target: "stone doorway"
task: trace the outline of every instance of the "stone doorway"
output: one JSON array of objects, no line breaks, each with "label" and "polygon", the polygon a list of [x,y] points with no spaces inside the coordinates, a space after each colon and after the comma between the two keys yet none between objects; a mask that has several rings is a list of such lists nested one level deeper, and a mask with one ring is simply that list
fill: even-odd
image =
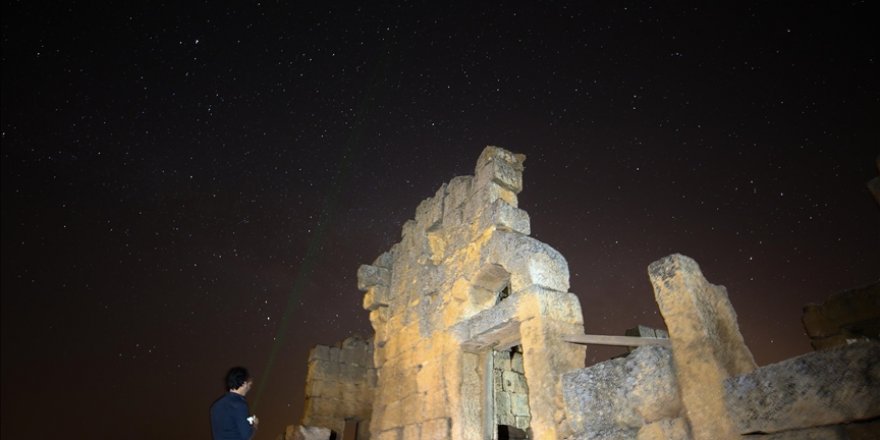
[{"label": "stone doorway", "polygon": [[359,420],[355,418],[346,418],[343,432],[342,436],[342,440],[358,440],[358,432]]}]

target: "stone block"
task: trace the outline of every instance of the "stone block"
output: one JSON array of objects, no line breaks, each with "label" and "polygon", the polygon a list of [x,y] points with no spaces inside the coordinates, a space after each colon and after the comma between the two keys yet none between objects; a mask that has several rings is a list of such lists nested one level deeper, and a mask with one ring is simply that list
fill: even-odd
[{"label": "stone block", "polygon": [[747,373],[755,369],[755,362],[740,333],[734,309],[730,304],[725,287],[710,284],[703,276],[697,263],[688,257],[678,254],[673,254],[651,264],[647,270],[655,292],[655,298],[668,328],[672,349],[673,359],[682,400],[690,424],[691,432],[696,440],[730,438],[737,434],[724,403],[723,380],[729,377]]},{"label": "stone block", "polygon": [[416,209],[415,216],[415,220],[420,226],[424,230],[439,226],[442,220],[443,214],[443,203],[445,192],[445,188],[446,184],[443,184],[434,197],[427,198],[420,203]]},{"label": "stone block", "polygon": [[639,430],[632,428],[610,427],[605,428],[593,431],[577,433],[567,438],[566,440],[633,440],[637,438]]},{"label": "stone block", "polygon": [[376,434],[372,438],[376,440],[404,440],[402,433],[402,428],[391,429],[382,431]]},{"label": "stone block", "polygon": [[427,360],[421,364],[416,373],[416,379],[418,392],[425,392],[442,388],[443,384],[442,366],[439,362],[432,360]]},{"label": "stone block", "polygon": [[518,352],[514,353],[511,359],[511,370],[520,374],[524,374],[522,354]]},{"label": "stone block", "polygon": [[309,363],[308,380],[334,380],[339,374],[339,364],[328,359],[326,360],[317,360]]},{"label": "stone block", "polygon": [[530,425],[530,417],[528,416],[516,416],[514,419],[514,426],[519,429],[524,430],[528,429]]},{"label": "stone block", "polygon": [[566,373],[563,377],[563,392],[569,423],[575,432],[597,432],[614,427],[640,428],[644,424],[678,416],[682,410],[669,349],[657,346],[644,346],[638,348],[625,358],[614,359],[586,368]]},{"label": "stone block", "polygon": [[423,396],[420,405],[421,416],[426,419],[430,419],[446,417],[450,415],[449,400],[446,395],[446,391],[442,386],[437,388],[419,393]]},{"label": "stone block", "polygon": [[364,291],[375,286],[381,286],[386,287],[390,285],[390,278],[391,272],[389,269],[381,267],[368,265],[361,265],[358,270],[357,274],[358,284],[358,289]]},{"label": "stone block", "polygon": [[378,309],[381,307],[386,307],[389,305],[388,292],[388,288],[381,286],[373,286],[367,290],[364,295],[362,307],[366,310],[373,311]]},{"label": "stone block", "polygon": [[503,200],[495,200],[490,206],[486,208],[480,216],[479,225],[479,230],[484,230],[494,226],[503,229],[517,232],[526,235],[530,235],[530,219],[528,213],[521,209],[515,207]]},{"label": "stone block", "polygon": [[824,351],[810,353],[763,367],[751,373],[726,380],[724,384],[726,402],[739,433],[772,432],[851,422],[880,416],[880,342],[872,341],[853,344]]},{"label": "stone block", "polygon": [[503,392],[503,380],[502,375],[503,371],[496,368],[492,373],[493,375],[492,381],[493,385],[493,388],[497,394]]},{"label": "stone block", "polygon": [[329,360],[329,349],[330,347],[322,345],[316,345],[311,349],[308,360],[310,362],[317,360]]},{"label": "stone block", "polygon": [[329,440],[331,437],[331,431],[329,428],[312,426],[306,426],[298,425],[294,430],[292,438],[295,440]]},{"label": "stone block", "polygon": [[690,440],[691,438],[686,420],[682,418],[675,418],[673,419],[662,419],[642,426],[638,432],[637,440]]},{"label": "stone block", "polygon": [[[444,210],[448,212],[455,209],[460,208],[463,203],[469,198],[471,191],[473,176],[457,176],[450,180],[447,186],[444,202]],[[449,225],[445,222],[444,220],[444,225]]]},{"label": "stone block", "polygon": [[494,357],[493,362],[496,370],[500,370],[504,371],[511,370],[510,353],[509,351],[493,351],[493,355]]},{"label": "stone block", "polygon": [[569,285],[569,273],[567,263],[562,255],[550,246],[532,238],[516,232],[496,230],[481,250],[480,266],[487,264],[498,264],[511,273],[511,292],[516,293],[532,286],[539,286],[543,288],[560,292],[567,292]]},{"label": "stone block", "polygon": [[403,439],[407,440],[410,439],[419,439],[421,435],[421,428],[419,424],[411,424],[403,427]]},{"label": "stone block", "polygon": [[450,419],[446,418],[438,418],[423,422],[419,440],[447,440],[451,438],[450,425]]},{"label": "stone block", "polygon": [[509,393],[499,392],[495,392],[495,410],[496,414],[505,416],[514,414],[511,408],[511,396]]},{"label": "stone block", "polygon": [[524,394],[510,394],[511,404],[511,413],[516,416],[529,416],[530,414],[528,400],[528,395]]},{"label": "stone block", "polygon": [[525,381],[525,377],[521,374],[511,371],[502,371],[502,379],[503,389],[508,392],[524,394],[528,392]]},{"label": "stone block", "polygon": [[525,156],[520,154],[514,154],[502,149],[488,145],[484,150],[477,162],[475,170],[475,183],[477,187],[489,182],[495,182],[518,194],[522,189],[522,179],[523,163],[525,160]]}]

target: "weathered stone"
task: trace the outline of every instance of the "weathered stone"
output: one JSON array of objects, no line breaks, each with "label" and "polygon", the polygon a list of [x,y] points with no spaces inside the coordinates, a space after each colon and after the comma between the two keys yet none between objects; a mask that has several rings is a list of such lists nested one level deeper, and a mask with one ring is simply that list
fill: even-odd
[{"label": "weathered stone", "polygon": [[[847,346],[844,351],[798,358],[758,370],[744,343],[724,287],[708,283],[693,260],[676,254],[651,264],[648,273],[669,332],[639,326],[633,335],[670,338],[672,349],[649,345],[635,349],[629,355],[582,370],[585,347],[566,342],[567,337],[583,334],[583,314],[577,297],[569,291],[569,268],[562,254],[530,236],[529,214],[517,207],[525,158],[496,147],[486,147],[477,162],[474,176],[455,177],[416,207],[414,218],[401,227],[401,241],[358,270],[358,284],[375,333],[371,342],[349,339],[334,347],[316,346],[310,353],[303,424],[350,433],[356,420],[359,438],[394,440],[480,439],[497,437],[501,425],[544,439],[729,439],[747,432],[774,432],[761,438],[860,438],[863,433],[875,434],[880,396],[877,347]],[[867,295],[808,308],[804,321],[815,346],[851,343],[853,339],[880,337],[880,326],[868,312],[879,303],[876,288]]]},{"label": "weathered stone", "polygon": [[[311,350],[305,388],[306,400],[302,421],[302,425],[327,427],[338,433],[343,432],[346,419],[353,418],[367,420],[371,418],[376,369],[372,368],[373,360],[373,352],[372,343],[359,337],[350,337],[343,341],[337,347],[317,346]],[[329,438],[329,433],[323,438]]]},{"label": "weathered stone", "polygon": [[880,340],[880,281],[869,285],[835,294],[821,304],[809,304],[805,306],[802,321],[815,349],[823,349],[847,344],[857,340],[869,339],[874,340]]},{"label": "weathered stone", "polygon": [[[840,426],[832,426],[826,427],[810,428],[794,430],[777,433],[752,436],[744,436],[741,438],[755,438],[755,440],[857,440],[848,436],[844,428]],[[871,436],[870,439],[876,439],[876,436]]]},{"label": "weathered stone", "polygon": [[527,416],[530,414],[528,402],[528,396],[524,394],[511,394],[511,413],[516,416]]},{"label": "weathered stone", "polygon": [[325,427],[307,426],[298,425],[295,429],[292,438],[295,440],[329,440],[331,437],[331,430]]},{"label": "weathered stone", "polygon": [[517,373],[524,374],[522,355],[521,353],[514,353],[511,359],[511,369]]},{"label": "weathered stone", "polygon": [[672,346],[673,359],[682,400],[690,425],[692,435],[696,440],[726,438],[732,438],[737,432],[724,403],[723,380],[729,377],[747,373],[755,369],[755,362],[740,333],[735,313],[729,301],[725,288],[708,283],[694,260],[679,254],[674,254],[650,264],[648,273],[654,288],[655,297],[667,326]]},{"label": "weathered stone", "polygon": [[488,207],[486,211],[481,217],[481,221],[479,227],[484,230],[493,226],[527,235],[530,233],[530,219],[528,213],[521,209],[514,207],[502,200],[496,200]]},{"label": "weathered stone", "polygon": [[380,286],[387,287],[390,282],[390,271],[387,269],[382,267],[366,265],[361,265],[358,270],[357,277],[359,290],[366,290],[375,286]]},{"label": "weathered stone", "polygon": [[611,427],[593,431],[578,433],[566,439],[570,440],[637,440],[639,430],[631,428]]},{"label": "weathered stone", "polygon": [[388,307],[388,288],[383,286],[374,286],[369,288],[364,296],[363,303],[363,308],[367,310],[372,311],[379,309],[381,307]]},{"label": "weathered stone", "polygon": [[752,373],[728,379],[724,382],[726,402],[739,433],[784,431],[804,427],[837,424],[880,416],[880,342],[863,342],[824,351],[810,353],[760,368]]},{"label": "weathered stone", "polygon": [[419,440],[448,440],[450,438],[450,420],[446,418],[435,419],[427,420],[422,423],[421,436]]},{"label": "weathered stone", "polygon": [[671,355],[668,349],[657,346],[643,346],[635,350],[627,357],[610,360],[590,367],[566,373],[563,378],[563,393],[569,417],[568,421],[573,431],[582,433],[601,432],[615,427],[638,428],[647,423],[678,416],[681,410],[681,404],[672,365]]},{"label": "weathered stone", "polygon": [[644,425],[639,429],[637,439],[640,440],[690,440],[691,438],[686,420],[683,418],[676,418],[672,419],[663,419]]},{"label": "weathered stone", "polygon": [[516,193],[522,191],[522,179],[523,163],[525,160],[525,156],[520,154],[513,154],[508,151],[492,146],[486,148],[478,159],[475,171],[475,178],[477,186],[481,186],[484,182],[495,182]]},{"label": "weathered stone", "polygon": [[[536,438],[558,438],[566,434],[565,413],[561,395],[561,373],[583,365],[584,348],[563,341],[561,335],[583,332],[583,320],[577,297],[567,292],[569,286],[567,262],[555,249],[527,236],[530,231],[528,213],[517,208],[517,194],[522,188],[523,156],[495,147],[487,147],[476,163],[475,176],[456,177],[419,205],[413,219],[402,226],[401,241],[371,264],[359,268],[358,287],[365,291],[364,304],[376,333],[373,366],[377,370],[371,430],[377,435],[427,439],[426,423],[433,420],[452,438],[482,438],[487,435],[486,410],[506,398],[486,396],[486,382],[496,374],[488,370],[493,349],[505,349],[522,342],[523,349],[514,362],[503,360],[498,389],[507,394],[511,424],[532,423],[529,427]],[[526,320],[529,328],[519,327]]]},{"label": "weathered stone", "polygon": [[416,222],[425,230],[429,229],[433,227],[438,227],[443,218],[443,203],[447,185],[443,184],[434,197],[423,200],[416,209],[415,218]]}]

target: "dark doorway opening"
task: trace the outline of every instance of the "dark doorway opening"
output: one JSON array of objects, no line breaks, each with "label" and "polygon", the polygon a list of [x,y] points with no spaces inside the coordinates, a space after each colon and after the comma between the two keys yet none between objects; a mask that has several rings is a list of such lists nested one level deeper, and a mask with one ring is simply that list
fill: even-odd
[{"label": "dark doorway opening", "polygon": [[506,425],[498,425],[498,440],[528,439],[530,438],[527,431],[519,429],[515,427]]}]

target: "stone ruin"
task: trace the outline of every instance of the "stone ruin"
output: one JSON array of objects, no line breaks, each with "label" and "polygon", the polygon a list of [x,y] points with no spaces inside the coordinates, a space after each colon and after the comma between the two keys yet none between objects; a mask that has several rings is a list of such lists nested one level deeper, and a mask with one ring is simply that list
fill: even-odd
[{"label": "stone ruin", "polygon": [[[880,283],[864,290],[856,318],[819,319],[847,306],[816,306],[805,314],[805,322],[816,323],[810,337],[844,341],[830,348],[759,368],[743,340],[725,288],[708,283],[694,260],[676,253],[651,264],[647,270],[670,339],[585,335],[578,297],[569,292],[569,272],[565,258],[550,246],[530,237],[529,215],[517,207],[517,195],[522,189],[523,156],[490,145],[479,156],[474,175],[455,177],[417,207],[414,219],[403,225],[402,240],[358,272],[358,284],[375,333],[370,341],[351,337],[335,347],[317,346],[310,353],[303,426],[289,427],[283,438],[403,440],[466,439],[726,439],[746,436],[770,439],[846,439],[875,438],[880,430],[880,348],[876,333],[860,331],[858,339],[846,336],[880,321]],[[577,342],[612,340],[623,346],[640,346],[626,355],[584,369],[585,346]]]}]

